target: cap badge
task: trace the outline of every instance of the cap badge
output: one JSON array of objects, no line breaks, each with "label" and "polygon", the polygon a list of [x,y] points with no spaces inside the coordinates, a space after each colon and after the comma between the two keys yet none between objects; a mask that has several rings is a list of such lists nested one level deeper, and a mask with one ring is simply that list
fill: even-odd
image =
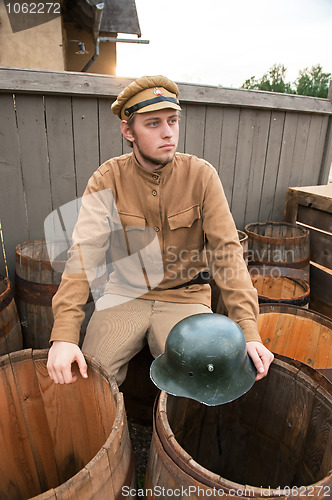
[{"label": "cap badge", "polygon": [[161,96],[162,94],[162,90],[158,88],[155,88],[154,90],[154,94],[157,96]]}]

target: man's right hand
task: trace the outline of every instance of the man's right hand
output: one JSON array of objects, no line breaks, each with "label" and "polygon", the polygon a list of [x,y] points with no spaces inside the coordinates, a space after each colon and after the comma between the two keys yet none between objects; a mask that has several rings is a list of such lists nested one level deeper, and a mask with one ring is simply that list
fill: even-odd
[{"label": "man's right hand", "polygon": [[73,383],[77,380],[77,376],[72,371],[71,367],[72,363],[76,361],[78,365],[80,373],[83,378],[87,378],[87,365],[83,354],[78,345],[70,342],[58,341],[54,341],[49,351],[47,365],[48,372],[51,379],[57,384],[68,384]]}]

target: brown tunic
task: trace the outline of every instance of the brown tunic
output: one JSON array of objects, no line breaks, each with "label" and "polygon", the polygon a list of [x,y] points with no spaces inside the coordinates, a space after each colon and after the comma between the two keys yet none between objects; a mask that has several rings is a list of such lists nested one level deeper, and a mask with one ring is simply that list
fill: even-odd
[{"label": "brown tunic", "polygon": [[85,191],[79,216],[73,235],[73,243],[59,289],[53,300],[54,324],[51,340],[60,340],[78,343],[80,326],[84,316],[82,309],[88,298],[90,284],[102,268],[107,270],[108,281],[103,293],[113,293],[146,299],[185,303],[200,303],[210,306],[211,294],[209,284],[197,284],[175,288],[188,282],[198,273],[209,268],[221,292],[230,317],[240,325],[247,340],[261,341],[256,324],[258,313],[257,291],[252,284],[244,259],[236,228],[217,172],[208,162],[191,155],[176,153],[173,161],[157,171],[149,172],[141,167],[131,153],[107,161],[92,175]]}]

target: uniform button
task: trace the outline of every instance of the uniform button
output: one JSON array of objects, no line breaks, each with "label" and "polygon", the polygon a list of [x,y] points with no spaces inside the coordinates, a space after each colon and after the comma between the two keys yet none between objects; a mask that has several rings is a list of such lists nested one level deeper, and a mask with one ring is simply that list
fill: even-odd
[{"label": "uniform button", "polygon": [[155,190],[153,190],[152,193],[153,196],[156,196],[157,195],[157,191]]},{"label": "uniform button", "polygon": [[160,228],[157,226],[155,226],[154,229],[157,233],[158,232],[160,231]]},{"label": "uniform button", "polygon": [[157,175],[153,175],[153,180],[158,180],[159,178],[159,176]]}]

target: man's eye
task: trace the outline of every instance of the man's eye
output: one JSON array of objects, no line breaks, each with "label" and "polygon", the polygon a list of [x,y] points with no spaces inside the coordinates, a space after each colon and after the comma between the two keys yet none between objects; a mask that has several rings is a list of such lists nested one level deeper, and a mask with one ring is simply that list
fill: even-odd
[{"label": "man's eye", "polygon": [[149,126],[154,127],[158,126],[157,125],[157,123],[155,120],[154,122],[150,122],[149,125]]}]

